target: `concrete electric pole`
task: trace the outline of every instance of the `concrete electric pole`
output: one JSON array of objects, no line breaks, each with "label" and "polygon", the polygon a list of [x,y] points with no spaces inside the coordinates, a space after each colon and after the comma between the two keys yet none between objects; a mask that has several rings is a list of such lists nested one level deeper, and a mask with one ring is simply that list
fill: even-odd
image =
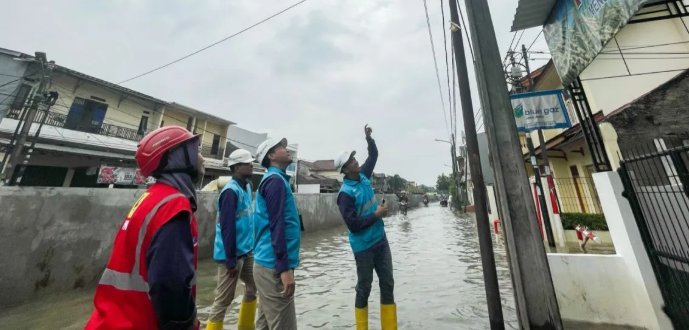
[{"label": "concrete electric pole", "polygon": [[19,122],[18,125],[23,125],[14,146],[11,150],[9,163],[5,170],[3,176],[5,184],[11,184],[15,172],[22,158],[21,156],[32,125],[35,119],[38,109],[45,101],[47,88],[51,78],[51,71],[49,67],[46,54],[42,52],[36,52],[34,61],[39,65],[40,75],[41,73],[39,85],[23,122]]},{"label": "concrete electric pole", "polygon": [[462,31],[459,18],[457,0],[449,0],[449,4],[451,16],[451,34],[455,57],[462,112],[466,138],[466,154],[473,186],[474,203],[480,249],[489,316],[491,330],[504,329],[504,323],[499,288],[497,277],[490,225],[487,208],[488,203],[487,192],[483,177],[472,101]]},{"label": "concrete electric pole", "polygon": [[561,318],[547,258],[536,219],[536,213],[524,164],[512,108],[504,78],[503,67],[487,0],[466,0],[466,5],[476,64],[476,72],[484,113],[485,130],[487,134],[496,177],[496,186],[501,208],[510,260],[515,298],[517,303],[518,318],[523,329],[563,329]]}]

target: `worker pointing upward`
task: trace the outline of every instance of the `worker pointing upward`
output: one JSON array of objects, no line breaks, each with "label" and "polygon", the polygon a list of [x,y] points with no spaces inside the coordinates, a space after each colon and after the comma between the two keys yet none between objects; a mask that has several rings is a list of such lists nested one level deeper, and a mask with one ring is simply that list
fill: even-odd
[{"label": "worker pointing upward", "polygon": [[397,329],[396,307],[393,292],[394,288],[393,267],[391,253],[384,229],[383,217],[387,215],[388,205],[384,199],[382,205],[378,205],[370,180],[377,161],[378,151],[375,142],[371,136],[372,130],[367,124],[364,129],[366,140],[368,144],[368,157],[361,168],[355,157],[355,151],[344,151],[335,161],[335,166],[345,177],[337,199],[337,203],[341,214],[349,230],[349,241],[355,257],[358,278],[356,287],[355,316],[357,330],[368,330],[368,299],[370,294],[374,268],[378,276],[381,293],[381,324],[383,330],[390,330]]}]

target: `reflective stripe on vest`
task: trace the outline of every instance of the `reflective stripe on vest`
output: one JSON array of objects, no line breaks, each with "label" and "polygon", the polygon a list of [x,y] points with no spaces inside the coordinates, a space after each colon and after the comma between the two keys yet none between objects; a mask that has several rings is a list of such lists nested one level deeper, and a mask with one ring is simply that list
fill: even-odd
[{"label": "reflective stripe on vest", "polygon": [[130,273],[121,272],[106,268],[99,282],[99,285],[107,285],[112,286],[120,290],[124,290],[142,292],[148,292],[149,288],[148,284],[139,273],[140,261],[140,255],[144,238],[146,234],[146,229],[154,215],[157,213],[158,209],[171,200],[175,198],[184,197],[184,195],[178,193],[168,196],[157,203],[146,216],[142,225],[139,231],[135,253],[135,260],[133,268]]},{"label": "reflective stripe on vest", "polygon": [[148,283],[144,280],[142,276],[138,274],[128,273],[119,272],[111,269],[106,268],[99,282],[99,285],[107,285],[112,286],[120,290],[143,292],[148,293],[149,289]]}]

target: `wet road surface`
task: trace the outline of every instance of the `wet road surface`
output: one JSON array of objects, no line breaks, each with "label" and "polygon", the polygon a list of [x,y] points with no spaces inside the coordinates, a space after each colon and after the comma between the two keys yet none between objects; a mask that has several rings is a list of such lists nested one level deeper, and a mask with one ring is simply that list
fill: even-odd
[{"label": "wet road surface", "polygon": [[[488,319],[475,221],[468,217],[457,217],[449,210],[436,204],[409,211],[407,216],[393,215],[386,219],[386,230],[392,251],[395,276],[395,296],[398,307],[399,329],[488,329]],[[354,259],[348,243],[346,229],[342,227],[305,235],[302,241],[301,265],[295,273],[297,285],[296,303],[299,329],[354,329],[353,311],[356,279]],[[0,329],[81,329],[92,310],[92,291],[85,290],[65,294],[48,296],[38,301],[0,312]],[[497,270],[506,325],[506,329],[518,329],[507,262],[502,241],[494,239]],[[211,260],[199,264],[198,285],[199,320],[205,321],[212,300],[215,283],[216,266]],[[379,291],[375,276],[369,304],[369,322],[371,329],[379,329]],[[236,315],[238,311],[238,297],[227,315],[225,329],[236,329]],[[613,329],[613,327],[568,324],[567,329]]]}]

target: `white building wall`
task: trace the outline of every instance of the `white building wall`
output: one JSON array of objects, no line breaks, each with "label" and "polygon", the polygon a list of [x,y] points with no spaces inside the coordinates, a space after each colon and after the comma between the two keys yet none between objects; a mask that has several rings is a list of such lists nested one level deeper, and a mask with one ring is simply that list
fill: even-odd
[{"label": "white building wall", "polygon": [[299,184],[297,188],[297,192],[301,194],[316,194],[320,193],[320,184]]},{"label": "white building wall", "polygon": [[[632,76],[624,75],[674,70],[683,70],[689,68],[689,57],[683,54],[689,53],[689,33],[679,19],[672,19],[646,23],[630,24],[624,27],[610,43],[604,48],[603,53],[617,53],[617,55],[600,54],[580,76],[582,80],[593,113],[602,110],[606,115],[650,91],[680,73],[679,71]],[[619,54],[617,43],[622,49],[627,66]],[[643,47],[652,45],[663,45],[648,48],[626,49],[632,47]],[[589,80],[593,79],[613,76],[625,76],[616,78]],[[678,54],[656,54],[658,53],[680,53]]]},{"label": "white building wall", "polygon": [[633,326],[649,329],[673,329],[670,321],[662,310],[663,300],[629,203],[622,195],[623,188],[619,175],[615,172],[594,173],[595,183],[616,251],[616,255],[590,255],[548,254],[548,259],[562,316],[565,319]]}]

